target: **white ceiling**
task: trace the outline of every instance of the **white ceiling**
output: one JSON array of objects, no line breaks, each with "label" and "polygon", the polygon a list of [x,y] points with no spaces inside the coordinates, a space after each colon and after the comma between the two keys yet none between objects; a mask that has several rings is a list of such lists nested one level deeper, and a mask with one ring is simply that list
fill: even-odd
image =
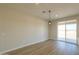
[{"label": "white ceiling", "polygon": [[[39,17],[43,19],[47,19],[46,20],[50,17],[48,17],[48,13],[42,13],[42,11],[46,11],[50,9],[52,12],[51,14],[52,18],[52,19],[56,19],[65,17],[74,15],[79,14],[79,4],[77,3],[68,3],[70,4],[66,3],[61,4],[63,3],[46,3],[40,4],[42,3],[37,4],[33,3],[32,4],[30,3],[26,3],[24,4],[0,4],[1,5],[8,6],[8,8],[11,7],[9,8],[14,8],[19,11],[22,12],[29,14],[34,16]],[[57,15],[57,16],[56,17],[56,15]]]}]

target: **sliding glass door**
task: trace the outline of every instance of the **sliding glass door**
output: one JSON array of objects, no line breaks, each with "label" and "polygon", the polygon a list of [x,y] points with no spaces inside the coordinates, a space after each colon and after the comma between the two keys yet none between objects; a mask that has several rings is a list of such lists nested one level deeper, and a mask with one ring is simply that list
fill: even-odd
[{"label": "sliding glass door", "polygon": [[76,26],[77,26],[76,23],[72,23],[70,24],[66,24],[66,33],[65,31],[66,35],[66,40],[67,42],[76,43],[77,39],[76,41],[76,29],[77,31]]},{"label": "sliding glass door", "polygon": [[66,41],[65,40],[65,24],[62,24],[58,25],[58,40]]},{"label": "sliding glass door", "polygon": [[77,35],[76,31],[77,33],[77,25],[76,20],[72,21],[68,21],[60,22],[58,24],[58,36],[57,34],[58,40],[66,41],[67,42],[76,43],[77,41],[76,35],[77,37],[76,33]]}]

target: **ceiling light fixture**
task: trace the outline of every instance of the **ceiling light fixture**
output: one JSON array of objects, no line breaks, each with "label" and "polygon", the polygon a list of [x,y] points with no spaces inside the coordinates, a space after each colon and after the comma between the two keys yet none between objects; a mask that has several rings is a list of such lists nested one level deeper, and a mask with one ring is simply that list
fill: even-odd
[{"label": "ceiling light fixture", "polygon": [[[59,15],[58,14],[55,14],[55,13],[51,14],[52,12],[50,9],[46,11],[44,10],[44,11],[42,11],[42,13],[47,13],[49,18],[48,24],[52,24],[52,20],[54,20],[58,18]],[[53,10],[54,13],[54,10]],[[53,15],[53,16],[52,15]],[[52,18],[53,17],[53,18]]]},{"label": "ceiling light fixture", "polygon": [[58,17],[57,13],[55,16],[56,17]]},{"label": "ceiling light fixture", "polygon": [[51,14],[51,10],[47,10],[49,11],[42,11],[42,13],[48,13],[48,15],[49,19],[48,24],[52,24],[52,23],[51,19],[52,21]]},{"label": "ceiling light fixture", "polygon": [[51,11],[52,10],[48,10],[49,15],[49,19],[48,24],[52,24],[51,17],[51,13],[50,15]]}]

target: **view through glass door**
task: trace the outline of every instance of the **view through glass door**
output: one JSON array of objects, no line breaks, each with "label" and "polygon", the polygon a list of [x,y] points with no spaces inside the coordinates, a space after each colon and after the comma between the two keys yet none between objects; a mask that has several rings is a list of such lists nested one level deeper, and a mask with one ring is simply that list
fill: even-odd
[{"label": "view through glass door", "polygon": [[65,40],[65,24],[58,24],[58,40],[66,41]]},{"label": "view through glass door", "polygon": [[67,42],[76,43],[77,41],[76,35],[77,37],[76,33],[77,35],[76,31],[77,33],[77,25],[76,20],[74,20],[70,21],[58,22],[58,36],[57,34],[58,40],[66,41]]}]

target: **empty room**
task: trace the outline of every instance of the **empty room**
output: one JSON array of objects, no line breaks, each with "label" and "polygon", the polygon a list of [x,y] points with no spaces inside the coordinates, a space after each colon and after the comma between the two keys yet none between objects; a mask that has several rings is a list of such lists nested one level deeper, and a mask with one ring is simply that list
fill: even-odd
[{"label": "empty room", "polygon": [[79,4],[77,3],[0,3],[0,54],[3,55],[79,55]]}]

